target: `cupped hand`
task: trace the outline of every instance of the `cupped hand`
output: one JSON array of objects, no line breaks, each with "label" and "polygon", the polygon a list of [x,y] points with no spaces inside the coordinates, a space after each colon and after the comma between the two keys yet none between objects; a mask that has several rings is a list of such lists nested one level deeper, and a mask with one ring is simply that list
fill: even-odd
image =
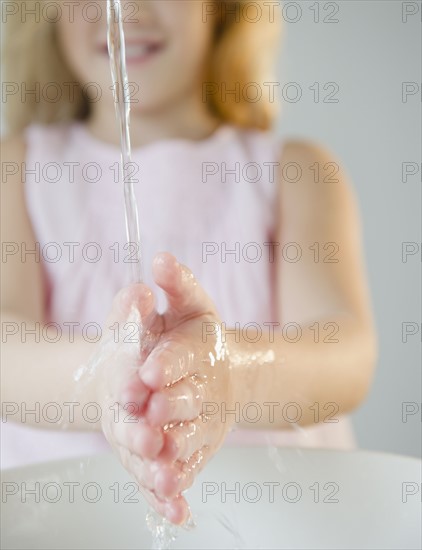
[{"label": "cupped hand", "polygon": [[[156,511],[173,523],[182,524],[189,518],[189,508],[182,492],[192,485],[197,475],[221,446],[232,424],[222,413],[224,409],[233,411],[235,400],[233,374],[228,349],[215,306],[187,267],[179,264],[171,254],[161,253],[153,261],[153,274],[156,284],[163,289],[167,299],[167,310],[160,316],[155,309],[153,293],[145,284],[134,285],[122,290],[116,297],[106,326],[113,327],[113,341],[104,344],[106,358],[102,362],[99,391],[103,411],[102,422],[104,434],[126,468],[137,480],[140,490]],[[136,338],[136,327],[141,327]],[[119,334],[116,344],[116,326]]]}]

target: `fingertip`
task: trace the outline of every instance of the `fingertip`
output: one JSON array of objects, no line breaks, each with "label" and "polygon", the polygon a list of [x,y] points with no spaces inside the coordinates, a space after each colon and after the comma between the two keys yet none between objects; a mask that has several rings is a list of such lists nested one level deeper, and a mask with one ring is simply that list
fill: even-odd
[{"label": "fingertip", "polygon": [[159,456],[164,444],[164,436],[162,430],[158,428],[145,425],[141,425],[139,430],[134,437],[133,446],[133,450],[141,456],[152,461]]},{"label": "fingertip", "polygon": [[134,306],[142,316],[146,316],[150,314],[154,308],[155,300],[152,290],[145,283],[136,283],[120,289],[114,298],[112,308],[114,315],[120,318],[127,318],[131,312]]},{"label": "fingertip", "polygon": [[120,289],[115,295],[113,299],[112,306],[112,312],[119,317],[123,316],[125,312],[129,298],[132,292],[132,285]]},{"label": "fingertip", "polygon": [[170,463],[176,460],[180,453],[179,444],[172,435],[164,431],[164,443],[159,455],[158,458],[161,462],[166,463]]},{"label": "fingertip", "polygon": [[207,295],[204,290],[199,284],[194,274],[189,267],[178,262],[175,257],[168,253],[164,252],[157,255],[153,264],[153,275],[156,283],[164,292],[167,298],[168,308],[182,318],[188,317],[196,313],[201,313],[205,310],[207,311],[214,310],[214,306]]},{"label": "fingertip", "polygon": [[170,277],[174,277],[180,269],[180,264],[177,260],[175,256],[167,252],[159,252],[155,257],[153,261],[152,270],[155,282],[160,286],[165,285],[169,278]]},{"label": "fingertip", "polygon": [[155,305],[155,298],[153,293],[149,286],[143,283],[138,283],[131,286],[132,292],[132,299],[129,303],[134,305],[141,315],[144,318],[151,314],[154,309]]},{"label": "fingertip", "polygon": [[176,257],[172,254],[168,252],[164,251],[161,251],[156,254],[153,260],[153,267],[155,266],[160,267],[165,266],[174,265],[178,264]]},{"label": "fingertip", "polygon": [[154,482],[155,492],[165,498],[172,498],[176,496],[180,491],[180,487],[182,482],[182,477],[180,472],[172,465],[162,465],[155,475]]},{"label": "fingertip", "polygon": [[145,415],[148,421],[154,426],[158,426],[163,424],[167,422],[170,411],[170,407],[169,402],[167,397],[161,393],[157,392],[151,395],[147,405],[146,411]]},{"label": "fingertip", "polygon": [[172,500],[171,502],[166,503],[164,510],[166,519],[172,523],[176,525],[184,525],[188,520],[190,516],[190,512],[189,508],[185,499],[180,495]]},{"label": "fingertip", "polygon": [[159,391],[163,386],[163,377],[162,372],[154,363],[153,365],[152,359],[148,358],[146,363],[140,367],[138,372],[141,382],[151,390],[154,391]]},{"label": "fingertip", "polygon": [[119,398],[119,402],[122,407],[126,407],[127,411],[131,405],[131,411],[133,415],[140,416],[143,412],[143,410],[148,399],[150,392],[149,388],[138,378],[134,380],[131,380],[129,384],[121,390]]}]

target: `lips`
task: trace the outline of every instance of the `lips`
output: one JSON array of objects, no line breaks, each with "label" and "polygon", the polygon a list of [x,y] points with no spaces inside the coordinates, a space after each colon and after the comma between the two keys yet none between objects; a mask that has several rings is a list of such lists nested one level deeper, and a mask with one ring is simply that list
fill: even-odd
[{"label": "lips", "polygon": [[133,63],[145,61],[161,50],[163,46],[162,44],[155,42],[156,43],[136,42],[126,41],[125,46],[126,57],[126,61],[128,64]]},{"label": "lips", "polygon": [[[164,44],[162,42],[145,40],[125,39],[126,64],[131,65],[138,63],[142,63],[150,59],[164,48]],[[101,48],[102,53],[108,55],[108,51],[107,44],[103,44]]]}]

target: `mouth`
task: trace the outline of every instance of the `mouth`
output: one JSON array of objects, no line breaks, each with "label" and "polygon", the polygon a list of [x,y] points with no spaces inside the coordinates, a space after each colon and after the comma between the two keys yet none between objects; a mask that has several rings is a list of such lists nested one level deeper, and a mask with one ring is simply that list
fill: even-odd
[{"label": "mouth", "polygon": [[[125,39],[125,45],[126,63],[128,66],[144,64],[152,59],[165,48],[163,42],[134,39]],[[107,42],[100,47],[102,53],[108,56],[108,51]]]}]

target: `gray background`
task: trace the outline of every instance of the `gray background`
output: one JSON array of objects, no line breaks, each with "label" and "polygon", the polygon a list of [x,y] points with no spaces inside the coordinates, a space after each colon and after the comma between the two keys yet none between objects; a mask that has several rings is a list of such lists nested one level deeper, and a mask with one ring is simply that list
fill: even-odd
[{"label": "gray background", "polygon": [[[363,448],[413,455],[421,455],[421,330],[402,343],[402,322],[421,323],[420,253],[409,257],[407,263],[402,263],[402,242],[420,242],[421,198],[420,190],[421,173],[402,181],[402,162],[421,162],[421,45],[421,2],[377,1],[319,2],[320,22],[316,24],[314,12],[310,8],[315,2],[290,2],[290,9],[276,12],[283,18],[283,38],[277,76],[282,86],[292,81],[300,85],[302,96],[296,103],[284,101],[276,132],[283,136],[309,138],[325,145],[339,158],[351,177],[359,200],[364,232],[365,253],[379,340],[379,361],[372,389],[365,402],[352,416],[359,444]],[[338,83],[337,103],[326,103],[322,101],[329,91],[321,90],[328,81]],[[402,101],[402,82],[419,82],[419,92]],[[402,406],[405,401],[418,403],[419,412],[402,421]],[[324,23],[322,19],[334,10],[329,4],[338,6],[337,23]],[[320,102],[315,102],[313,93],[308,87],[320,82],[321,93]],[[410,16],[403,23],[402,10],[419,8],[419,15]],[[291,98],[295,98],[295,89],[285,88]]]}]

